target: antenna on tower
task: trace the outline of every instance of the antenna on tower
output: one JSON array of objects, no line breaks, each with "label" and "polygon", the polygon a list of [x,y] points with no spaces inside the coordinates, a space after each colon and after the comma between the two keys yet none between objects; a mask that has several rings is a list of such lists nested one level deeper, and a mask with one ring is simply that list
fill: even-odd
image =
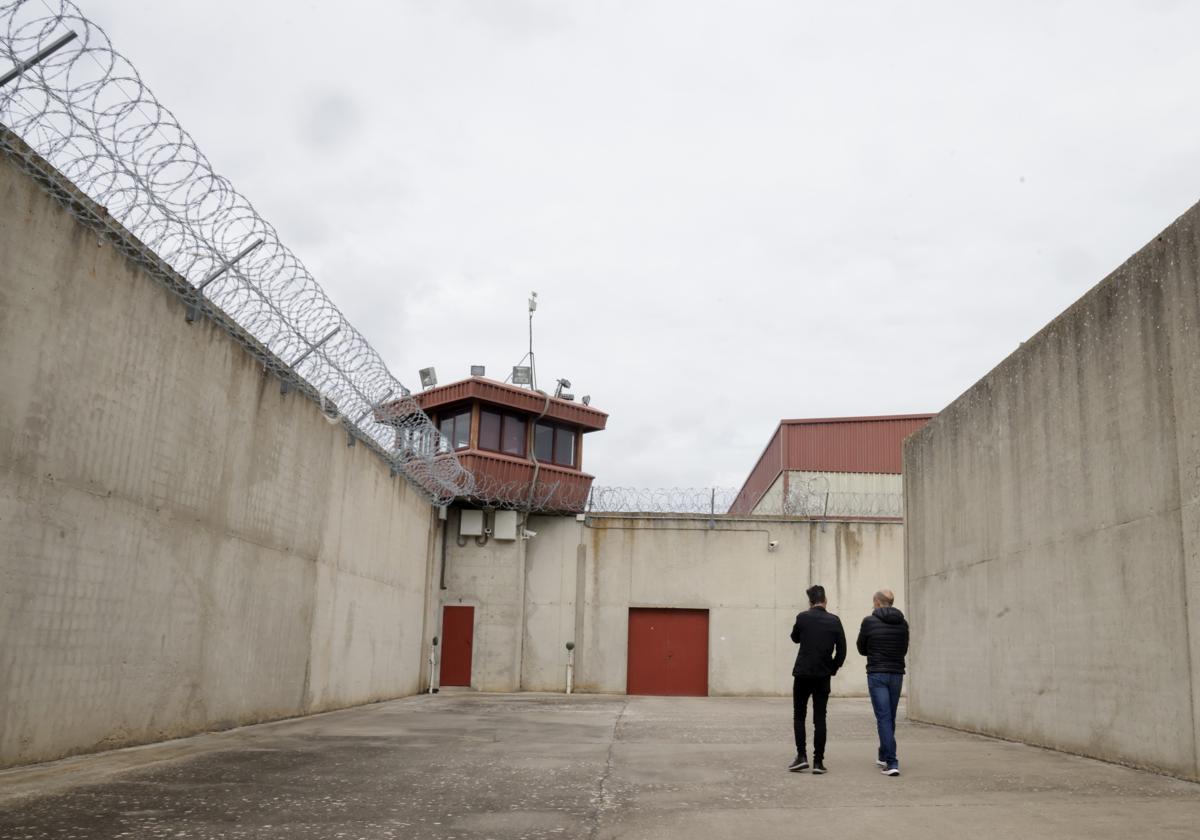
[{"label": "antenna on tower", "polygon": [[[537,291],[532,291],[528,301],[529,347],[527,353],[517,365],[513,367],[512,371],[505,381],[511,380],[513,384],[522,385],[527,385],[532,389],[536,390],[536,365],[533,344],[533,316],[537,309],[537,299],[538,295]],[[528,360],[528,366],[523,365]]]},{"label": "antenna on tower", "polygon": [[537,308],[537,291],[531,291],[531,295],[528,301],[529,339],[529,345],[528,358],[530,363],[532,384],[531,382],[531,387],[536,391],[536,366],[533,345],[533,331],[532,326],[534,314]]}]

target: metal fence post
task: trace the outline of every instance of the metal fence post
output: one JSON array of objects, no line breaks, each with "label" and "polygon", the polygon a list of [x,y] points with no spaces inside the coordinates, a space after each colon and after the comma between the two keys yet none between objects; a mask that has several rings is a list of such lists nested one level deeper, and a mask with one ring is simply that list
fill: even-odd
[{"label": "metal fence post", "polygon": [[188,323],[194,322],[198,314],[204,288],[224,274],[238,262],[263,244],[266,240],[259,238],[241,251],[230,260],[223,263],[221,267],[212,272],[200,283],[195,288],[197,300],[187,307],[186,318]]},{"label": "metal fence post", "polygon": [[18,61],[12,70],[0,77],[0,88],[23,74],[26,70],[30,69],[78,37],[75,32],[71,31],[62,36],[46,47],[40,50],[28,59],[24,61]]}]

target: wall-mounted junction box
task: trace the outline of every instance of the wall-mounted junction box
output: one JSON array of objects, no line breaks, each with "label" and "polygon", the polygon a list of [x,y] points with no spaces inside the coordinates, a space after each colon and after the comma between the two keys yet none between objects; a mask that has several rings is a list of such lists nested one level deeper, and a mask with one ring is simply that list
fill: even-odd
[{"label": "wall-mounted junction box", "polygon": [[484,533],[484,512],[480,510],[467,510],[465,509],[460,511],[459,536],[482,536]]},{"label": "wall-mounted junction box", "polygon": [[494,515],[494,538],[498,540],[517,540],[517,535],[518,515],[516,511],[496,511]]}]

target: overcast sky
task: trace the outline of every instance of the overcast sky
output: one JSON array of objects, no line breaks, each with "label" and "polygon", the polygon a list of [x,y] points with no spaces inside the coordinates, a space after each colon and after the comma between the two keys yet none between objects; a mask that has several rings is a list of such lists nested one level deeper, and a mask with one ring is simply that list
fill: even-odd
[{"label": "overcast sky", "polygon": [[541,386],[563,375],[611,416],[608,431],[587,436],[584,467],[606,485],[740,485],[781,418],[938,411],[1200,198],[1200,2],[761,2],[505,0],[417,0],[305,2],[79,0],[208,155],[276,227],[403,382],[413,386],[420,366],[435,365],[444,384],[482,363],[498,379],[526,352],[526,297],[539,291],[534,340]]}]

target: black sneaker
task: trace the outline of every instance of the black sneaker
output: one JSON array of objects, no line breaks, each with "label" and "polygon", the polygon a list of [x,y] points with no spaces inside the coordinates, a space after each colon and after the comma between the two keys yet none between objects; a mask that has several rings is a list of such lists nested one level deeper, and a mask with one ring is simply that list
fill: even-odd
[{"label": "black sneaker", "polygon": [[787,769],[792,772],[798,772],[808,770],[810,765],[806,757],[803,753],[798,753]]},{"label": "black sneaker", "polygon": [[828,771],[827,770],[823,763],[823,759],[814,759],[812,771],[813,775],[824,774]]}]

